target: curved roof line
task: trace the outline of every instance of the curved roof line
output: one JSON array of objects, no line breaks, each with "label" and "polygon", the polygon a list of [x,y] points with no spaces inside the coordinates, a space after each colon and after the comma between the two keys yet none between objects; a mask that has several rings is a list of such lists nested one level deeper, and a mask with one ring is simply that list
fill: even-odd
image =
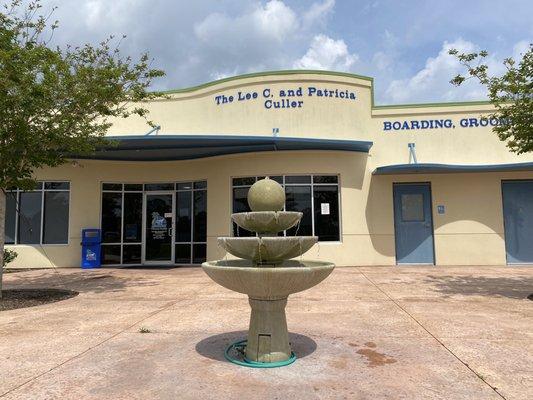
[{"label": "curved roof line", "polygon": [[159,91],[164,94],[175,94],[188,93],[228,82],[252,78],[268,76],[293,75],[303,74],[312,75],[322,75],[337,76],[365,80],[371,82],[370,91],[371,89],[371,109],[391,109],[433,107],[449,107],[462,106],[489,105],[492,103],[487,100],[448,102],[410,103],[400,104],[375,105],[374,98],[374,78],[367,76],[344,72],[324,70],[274,70],[243,74],[224,78],[193,86],[184,88]]},{"label": "curved roof line", "polygon": [[373,143],[368,141],[329,139],[322,139],[298,137],[249,136],[234,135],[163,135],[159,136],[121,136],[105,137],[110,140],[109,145],[104,145],[92,154],[71,158],[124,161],[156,161],[187,160],[234,154],[271,151],[288,151],[313,150],[357,152],[368,153]]},{"label": "curved roof line", "polygon": [[435,163],[400,164],[383,166],[377,168],[373,171],[373,175],[390,175],[413,174],[435,174],[458,173],[498,172],[504,172],[529,171],[533,170],[533,162],[521,162],[523,163],[501,164],[475,165],[439,164]]},{"label": "curved roof line", "polygon": [[185,93],[198,90],[209,87],[228,82],[244,79],[267,76],[290,75],[305,74],[322,75],[339,76],[360,79],[373,82],[373,78],[366,76],[343,72],[323,70],[277,70],[273,71],[267,71],[243,74],[224,78],[212,81],[202,84],[185,88],[162,91],[162,93],[169,94]]}]

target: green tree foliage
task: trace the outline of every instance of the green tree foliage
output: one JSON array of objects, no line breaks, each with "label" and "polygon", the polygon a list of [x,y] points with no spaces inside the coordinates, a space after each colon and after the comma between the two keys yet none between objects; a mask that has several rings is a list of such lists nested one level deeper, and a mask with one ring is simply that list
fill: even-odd
[{"label": "green tree foliage", "polygon": [[450,50],[449,54],[455,56],[467,70],[466,75],[458,75],[450,81],[457,87],[469,79],[478,79],[480,83],[487,87],[489,98],[496,110],[490,117],[500,119],[505,122],[493,128],[496,133],[501,140],[506,142],[509,149],[513,152],[520,154],[533,151],[533,44],[531,44],[521,60],[517,62],[511,58],[504,59],[505,72],[500,76],[490,76],[487,62],[488,52],[484,51],[477,53],[460,53],[455,49]]},{"label": "green tree foliage", "polygon": [[12,187],[33,188],[33,173],[36,169],[45,166],[53,167],[66,162],[75,155],[86,155],[105,142],[105,134],[111,125],[111,118],[126,118],[132,115],[144,117],[151,126],[143,102],[161,95],[148,90],[153,79],[164,75],[162,71],[151,68],[151,61],[148,54],[143,54],[136,60],[122,56],[119,50],[120,41],[110,37],[95,46],[88,44],[77,47],[58,48],[51,45],[50,39],[59,24],[50,21],[53,10],[43,16],[41,0],[35,0],[25,6],[18,0],[14,0],[0,11],[0,258],[4,258],[5,190]]}]

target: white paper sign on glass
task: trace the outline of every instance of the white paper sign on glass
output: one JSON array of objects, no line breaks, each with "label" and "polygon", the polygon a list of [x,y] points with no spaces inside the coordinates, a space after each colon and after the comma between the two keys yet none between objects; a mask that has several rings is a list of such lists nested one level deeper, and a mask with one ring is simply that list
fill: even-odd
[{"label": "white paper sign on glass", "polygon": [[328,203],[321,203],[321,214],[324,215],[330,215],[330,204]]}]

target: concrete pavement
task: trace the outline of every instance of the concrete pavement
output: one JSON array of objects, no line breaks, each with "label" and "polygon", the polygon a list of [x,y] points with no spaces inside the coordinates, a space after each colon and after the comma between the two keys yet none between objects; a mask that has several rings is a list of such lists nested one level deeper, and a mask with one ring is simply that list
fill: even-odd
[{"label": "concrete pavement", "polygon": [[326,281],[312,289],[289,298],[287,316],[292,345],[299,359],[291,366],[270,370],[244,368],[226,362],[222,354],[226,345],[245,336],[250,311],[246,297],[217,286],[198,268],[155,269],[43,270],[6,274],[5,288],[60,287],[79,291],[80,295],[66,301],[0,313],[0,397],[7,399],[414,399],[533,399],[533,302],[525,298],[533,292],[533,267],[365,267],[336,269]]}]

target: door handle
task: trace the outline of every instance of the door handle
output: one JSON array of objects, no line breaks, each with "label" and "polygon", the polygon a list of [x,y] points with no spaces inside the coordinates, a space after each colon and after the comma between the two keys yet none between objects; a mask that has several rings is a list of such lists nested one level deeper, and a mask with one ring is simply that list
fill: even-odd
[{"label": "door handle", "polygon": [[170,228],[168,228],[168,236],[170,236],[171,238],[172,234],[172,227]]}]

